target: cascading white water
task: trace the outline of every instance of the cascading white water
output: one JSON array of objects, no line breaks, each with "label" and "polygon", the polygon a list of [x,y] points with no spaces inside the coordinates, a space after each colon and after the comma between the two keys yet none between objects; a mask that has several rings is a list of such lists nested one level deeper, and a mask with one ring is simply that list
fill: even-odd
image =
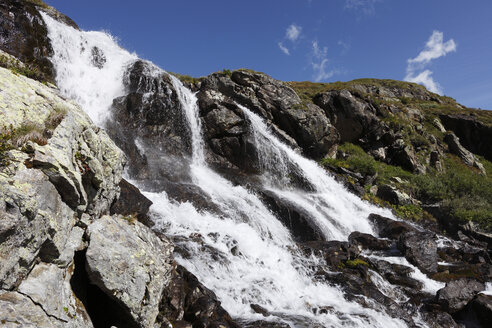
[{"label": "cascading white water", "polygon": [[[260,117],[243,106],[238,105],[250,120],[261,163],[267,163],[264,169],[272,174],[266,174],[266,187],[276,194],[308,212],[322,231],[328,240],[346,240],[349,234],[354,231],[374,233],[372,227],[367,219],[370,213],[374,213],[394,218],[389,210],[380,208],[363,201],[347,190],[315,162],[302,156],[276,138]],[[299,173],[316,190],[312,192],[295,190],[285,183],[292,172],[292,166],[298,175]],[[281,175],[280,179],[271,180],[277,175]],[[279,186],[279,181],[285,182]]]},{"label": "cascading white water", "polygon": [[114,98],[124,95],[125,91],[123,83],[123,76],[127,65],[138,58],[135,54],[132,54],[120,47],[112,36],[106,33],[92,31],[88,32],[80,31],[56,21],[48,15],[40,12],[49,30],[49,36],[54,52],[52,60],[56,73],[56,81],[62,95],[74,100],[78,103],[97,125],[101,126],[109,114],[108,110]]},{"label": "cascading white water", "polygon": [[[171,77],[187,117],[192,135],[193,154],[190,169],[193,183],[207,195],[221,211],[221,215],[199,210],[189,203],[179,203],[169,200],[165,193],[152,193],[143,191],[154,203],[152,210],[157,229],[161,229],[189,252],[192,256],[176,256],[179,262],[196,275],[204,284],[215,292],[228,312],[238,319],[278,320],[290,323],[294,327],[312,327],[317,325],[327,327],[402,327],[406,326],[401,320],[392,318],[383,312],[363,307],[357,303],[346,301],[341,290],[326,283],[313,281],[311,268],[322,266],[322,261],[314,256],[308,257],[300,254],[289,232],[266,207],[256,195],[241,186],[235,186],[207,166],[205,162],[204,149],[196,96],[176,79]],[[80,32],[43,15],[47,24],[54,51],[53,62],[57,71],[57,82],[63,94],[77,101],[97,124],[102,124],[109,112],[109,108],[114,98],[124,94],[123,76],[128,64],[138,58],[119,47],[111,37],[101,32]],[[259,147],[271,147],[285,165],[298,167],[304,176],[317,190],[303,197],[301,192],[289,187],[286,180],[282,185],[271,188],[274,192],[306,210],[329,238],[344,238],[353,230],[371,231],[365,217],[371,212],[381,212],[349,193],[312,162],[295,153],[271,135],[258,117],[244,109],[252,123]],[[251,311],[250,304],[259,304],[274,314],[266,319]],[[97,47],[97,55],[104,56],[105,60],[94,63],[93,47]],[[263,151],[262,158],[268,163],[267,151]],[[160,75],[165,72],[156,70]]]}]

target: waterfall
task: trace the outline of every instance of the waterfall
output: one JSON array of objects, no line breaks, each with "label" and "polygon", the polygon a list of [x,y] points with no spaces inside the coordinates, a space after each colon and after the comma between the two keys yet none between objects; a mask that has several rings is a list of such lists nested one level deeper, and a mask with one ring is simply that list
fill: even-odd
[{"label": "waterfall", "polygon": [[127,66],[129,64],[138,58],[135,54],[131,54],[119,46],[114,38],[107,33],[91,31],[87,32],[74,29],[55,20],[45,13],[41,13],[49,31],[49,36],[54,52],[52,60],[56,73],[56,81],[62,95],[77,102],[98,126],[102,126],[109,114],[108,110],[112,103],[114,98],[124,95],[125,91],[123,83],[123,76]]},{"label": "waterfall", "polygon": [[[406,327],[405,323],[399,319],[390,317],[380,307],[376,310],[346,300],[343,291],[327,282],[313,279],[315,268],[323,266],[323,259],[301,254],[289,231],[263,203],[255,193],[239,185],[235,185],[208,167],[205,160],[202,132],[196,96],[177,79],[171,76],[172,81],[186,115],[191,132],[192,158],[190,165],[191,180],[220,210],[221,215],[196,208],[189,202],[180,203],[169,199],[165,192],[157,193],[141,190],[153,203],[151,214],[158,228],[174,240],[178,247],[187,251],[175,254],[177,261],[197,276],[202,283],[215,292],[225,309],[237,320],[272,320],[287,323],[293,327]],[[137,57],[120,48],[112,37],[104,33],[78,31],[43,15],[47,25],[54,52],[53,61],[57,74],[56,81],[63,95],[78,102],[97,124],[101,125],[107,117],[114,98],[125,94],[123,78],[126,69]],[[351,231],[358,230],[370,232],[371,228],[366,219],[370,212],[389,213],[365,203],[347,191],[313,162],[296,153],[273,136],[260,118],[243,107],[243,111],[250,121],[262,161],[266,171],[272,173],[276,161],[282,168],[281,173],[285,178],[292,166],[315,188],[312,192],[299,191],[289,185],[286,178],[277,185],[265,173],[265,187],[294,204],[305,209],[312,216],[327,238],[346,238]],[[272,315],[266,318],[251,311],[250,304],[257,304],[267,309]]]},{"label": "waterfall", "polygon": [[[374,213],[393,218],[392,214],[389,210],[380,208],[363,201],[358,197],[348,191],[315,162],[302,156],[275,137],[260,117],[245,107],[238,104],[250,121],[261,163],[269,163],[264,166],[265,187],[276,194],[308,212],[322,231],[327,240],[346,240],[350,232],[357,231],[374,234],[372,227],[367,219],[369,214]],[[291,173],[298,173],[314,188],[313,192],[294,190],[286,181]],[[280,180],[274,175],[281,174]],[[279,186],[278,181],[284,182]],[[273,181],[271,176],[276,177]]]}]

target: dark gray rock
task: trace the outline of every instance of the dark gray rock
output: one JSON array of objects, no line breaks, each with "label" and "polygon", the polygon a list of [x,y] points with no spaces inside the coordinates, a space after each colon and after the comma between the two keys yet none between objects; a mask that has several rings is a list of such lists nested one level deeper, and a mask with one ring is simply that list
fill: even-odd
[{"label": "dark gray rock", "polygon": [[391,241],[377,238],[369,234],[363,233],[357,231],[351,233],[348,238],[349,244],[355,245],[364,249],[377,250],[375,251],[382,250],[387,250],[391,247],[392,243]]},{"label": "dark gray rock", "polygon": [[434,234],[428,232],[412,231],[400,235],[398,242],[398,248],[405,256],[409,262],[415,265],[425,273],[436,273],[438,268],[437,261],[438,263],[437,246],[434,235]]},{"label": "dark gray rock", "polygon": [[453,131],[456,136],[457,136],[464,147],[473,153],[479,155],[484,156],[487,160],[492,161],[492,147],[489,146],[492,144],[492,127],[481,123],[474,115],[451,115],[441,114],[440,118],[446,129]]},{"label": "dark gray rock", "polygon": [[438,291],[436,297],[436,301],[440,304],[444,311],[446,311],[450,313],[454,313],[461,310],[481,291],[485,290],[485,285],[477,280],[465,278],[461,278],[463,279],[453,280],[446,284],[446,286]]},{"label": "dark gray rock", "polygon": [[375,214],[370,214],[368,218],[374,226],[376,231],[380,237],[387,238],[395,240],[399,238],[400,235],[407,232],[416,231],[416,229],[409,224],[405,222],[401,221],[397,221]]},{"label": "dark gray rock", "polygon": [[111,205],[110,214],[119,214],[125,216],[136,216],[139,220],[144,222],[148,222],[147,214],[152,203],[149,199],[142,194],[139,189],[124,179],[117,185],[120,187],[120,194],[117,200]]},{"label": "dark gray rock", "polygon": [[446,134],[444,140],[448,145],[450,152],[456,155],[461,158],[461,159],[466,165],[478,168],[485,175],[485,170],[483,166],[477,158],[472,153],[462,146],[459,139],[453,132]]},{"label": "dark gray rock", "polygon": [[383,200],[395,205],[403,205],[410,204],[412,201],[411,197],[405,193],[404,193],[400,191],[396,188],[390,185],[385,184],[385,185],[378,186],[376,196]]},{"label": "dark gray rock", "polygon": [[0,3],[0,49],[12,55],[25,63],[29,63],[33,68],[37,69],[36,78],[43,80],[54,81],[54,71],[53,66],[49,58],[53,52],[48,35],[47,28],[39,12],[39,8],[29,1],[11,0],[5,0]]},{"label": "dark gray rock", "polygon": [[327,116],[338,131],[340,135],[340,142],[357,142],[363,135],[367,133],[372,126],[380,121],[376,115],[376,109],[370,104],[357,98],[349,90],[334,90],[317,95],[313,100],[314,103],[323,109]]}]

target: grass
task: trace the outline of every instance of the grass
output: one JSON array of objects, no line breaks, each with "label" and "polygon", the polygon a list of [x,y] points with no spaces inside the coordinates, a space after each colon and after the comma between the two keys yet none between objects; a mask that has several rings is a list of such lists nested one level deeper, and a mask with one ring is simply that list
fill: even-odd
[{"label": "grass", "polygon": [[11,128],[5,128],[4,126],[4,128],[0,130],[0,166],[7,166],[9,163],[8,157],[6,153],[13,148],[11,141],[13,133],[13,129]]},{"label": "grass", "polygon": [[177,73],[169,72],[169,73],[178,78],[181,82],[186,83],[196,84],[200,82],[206,78],[203,77],[198,77],[200,78],[193,77],[189,75],[185,75]]},{"label": "grass", "polygon": [[0,54],[0,66],[11,70],[11,72],[17,75],[23,75],[29,78],[37,80],[42,82],[44,81],[43,74],[36,66],[32,65],[28,65],[21,62],[15,58],[4,54]]},{"label": "grass", "polygon": [[[391,183],[401,190],[421,201],[427,203],[441,202],[450,219],[462,223],[469,221],[477,222],[480,227],[488,231],[492,231],[492,163],[484,159],[480,158],[487,172],[486,176],[482,175],[477,169],[467,166],[457,157],[453,155],[447,155],[443,160],[444,172],[438,172],[432,169],[426,174],[414,174],[399,167],[390,165],[377,161],[358,146],[348,143],[339,146],[340,151],[346,154],[346,158],[334,159],[322,159],[321,164],[327,166],[341,167],[370,176],[377,174],[375,183],[379,185]],[[417,221],[423,217],[430,217],[419,205],[391,205],[366,192],[365,199],[381,206],[391,206],[400,217]],[[404,183],[395,183],[393,177],[400,177]],[[368,185],[364,187],[368,191],[370,186]]]},{"label": "grass", "polygon": [[409,90],[426,90],[423,86],[413,83],[394,80],[374,79],[365,78],[363,79],[358,79],[346,82],[316,83],[308,81],[298,82],[286,82],[290,87],[294,89],[299,96],[304,101],[312,102],[312,100],[317,94],[329,91],[346,89],[360,93],[360,91],[356,89],[356,85],[371,86],[376,86]]},{"label": "grass", "polygon": [[51,7],[49,6],[41,0],[26,0],[26,2],[31,3],[35,5],[39,6],[43,8],[47,8]]}]

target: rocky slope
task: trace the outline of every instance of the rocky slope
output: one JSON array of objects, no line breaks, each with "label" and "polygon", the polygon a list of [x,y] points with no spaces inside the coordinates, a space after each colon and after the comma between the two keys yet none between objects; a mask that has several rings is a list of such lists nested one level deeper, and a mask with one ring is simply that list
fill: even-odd
[{"label": "rocky slope", "polygon": [[[180,77],[197,95],[204,135],[207,162],[233,182],[255,191],[291,232],[303,254],[324,259],[314,270],[314,280],[327,282],[344,290],[348,299],[416,326],[415,313],[430,327],[485,326],[492,318],[492,296],[481,293],[492,280],[491,244],[492,160],[490,152],[492,113],[465,108],[451,99],[432,94],[419,85],[387,80],[360,80],[344,83],[322,84],[278,81],[262,73],[247,70],[225,71],[197,79]],[[154,68],[149,62],[137,61],[128,67],[125,78],[128,95],[115,99],[106,131],[96,127],[77,105],[61,96],[52,82],[55,73],[48,57],[52,50],[39,9],[75,27],[74,22],[38,1],[6,0],[0,6],[0,59],[0,140],[0,323],[9,327],[282,327],[286,324],[265,321],[235,322],[220,304],[213,292],[201,284],[196,277],[174,261],[173,252],[185,257],[186,249],[174,248],[173,239],[153,230],[148,210],[152,203],[122,177],[124,169],[149,190],[166,191],[171,200],[192,202],[198,209],[220,213],[221,209],[191,183],[186,169],[191,151],[190,134],[172,77],[153,74]],[[253,139],[250,123],[239,106],[246,106],[266,120],[276,136],[299,152],[320,162],[354,193],[382,206],[388,206],[410,222],[395,221],[376,215],[369,216],[377,236],[353,231],[347,241],[326,241],[306,213],[272,193],[258,181],[264,167]],[[422,281],[412,273],[411,265],[441,284],[434,290],[425,290]],[[310,185],[300,176],[288,177],[297,189],[310,192]],[[267,318],[272,314],[257,304],[250,304],[252,310]],[[318,313],[329,313],[330,308],[312,308]],[[380,281],[388,281],[393,287],[389,289]]]},{"label": "rocky slope", "polygon": [[[149,327],[157,323],[167,325],[168,320],[175,322],[222,322],[235,326],[211,293],[189,273],[174,262],[172,254],[173,247],[163,235],[159,237],[137,220],[137,216],[144,216],[150,204],[137,190],[122,179],[125,156],[104,131],[96,127],[78,106],[60,97],[55,86],[41,83],[0,67],[0,126],[2,126],[0,152],[2,163],[0,170],[0,289],[0,322],[8,327],[100,327],[108,325]],[[119,198],[121,185],[124,189],[125,200]],[[193,308],[198,301],[204,308]]]}]

